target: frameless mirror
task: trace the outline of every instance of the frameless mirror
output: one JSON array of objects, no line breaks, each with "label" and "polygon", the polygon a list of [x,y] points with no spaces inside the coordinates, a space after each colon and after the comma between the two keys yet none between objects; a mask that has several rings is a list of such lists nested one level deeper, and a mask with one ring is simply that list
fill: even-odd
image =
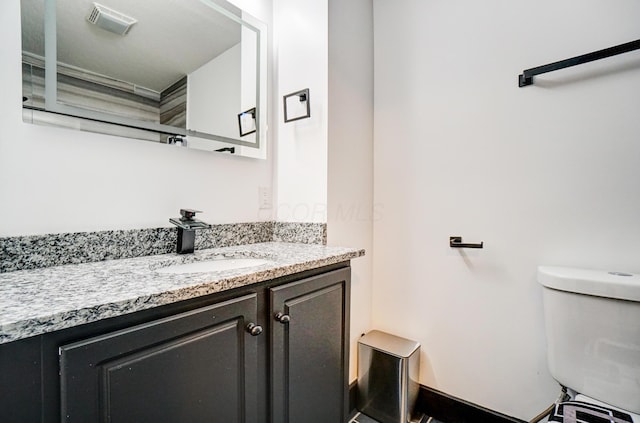
[{"label": "frameless mirror", "polygon": [[213,151],[218,151],[265,158],[267,98],[266,57],[266,25],[224,0],[102,0],[98,3],[90,0],[21,0],[22,22],[23,118],[26,122],[61,126]]}]

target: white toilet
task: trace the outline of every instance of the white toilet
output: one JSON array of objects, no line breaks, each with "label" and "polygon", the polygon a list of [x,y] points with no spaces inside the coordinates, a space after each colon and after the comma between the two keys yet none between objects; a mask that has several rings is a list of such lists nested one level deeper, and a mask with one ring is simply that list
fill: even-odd
[{"label": "white toilet", "polygon": [[640,275],[622,273],[561,267],[539,266],[538,271],[538,281],[542,284],[547,343],[548,366],[551,374],[560,384],[568,388],[573,400],[602,405],[608,408],[620,410],[630,415],[634,423],[640,423]]}]

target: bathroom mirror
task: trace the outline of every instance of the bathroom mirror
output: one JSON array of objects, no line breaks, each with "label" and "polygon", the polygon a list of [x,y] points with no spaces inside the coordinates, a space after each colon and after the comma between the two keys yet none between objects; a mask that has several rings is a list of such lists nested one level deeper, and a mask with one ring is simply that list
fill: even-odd
[{"label": "bathroom mirror", "polygon": [[22,24],[23,120],[32,123],[52,125],[146,140],[198,149],[265,158],[267,98],[266,53],[266,25],[224,0],[70,0],[21,0]]}]

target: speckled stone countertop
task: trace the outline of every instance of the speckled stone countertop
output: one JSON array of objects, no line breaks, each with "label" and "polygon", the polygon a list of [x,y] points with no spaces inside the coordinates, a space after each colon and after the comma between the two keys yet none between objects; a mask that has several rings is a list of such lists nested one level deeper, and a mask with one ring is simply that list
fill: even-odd
[{"label": "speckled stone countertop", "polygon": [[[188,255],[167,254],[53,267],[4,273],[0,274],[0,344],[78,325],[227,290],[353,259],[364,255],[364,250],[318,245],[272,242],[200,250]],[[268,259],[270,263],[248,268],[207,273],[173,274],[157,273],[157,269],[177,264],[225,257],[251,257]]]}]

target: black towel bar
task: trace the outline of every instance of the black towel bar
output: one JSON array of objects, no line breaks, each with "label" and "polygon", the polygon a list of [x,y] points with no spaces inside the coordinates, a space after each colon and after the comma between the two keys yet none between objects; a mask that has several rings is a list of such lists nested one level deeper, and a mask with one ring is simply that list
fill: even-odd
[{"label": "black towel bar", "polygon": [[519,75],[518,80],[519,88],[533,84],[533,76],[565,68],[574,66],[609,57],[629,52],[640,49],[640,39],[627,43],[590,53],[559,61],[529,69],[525,70]]}]

